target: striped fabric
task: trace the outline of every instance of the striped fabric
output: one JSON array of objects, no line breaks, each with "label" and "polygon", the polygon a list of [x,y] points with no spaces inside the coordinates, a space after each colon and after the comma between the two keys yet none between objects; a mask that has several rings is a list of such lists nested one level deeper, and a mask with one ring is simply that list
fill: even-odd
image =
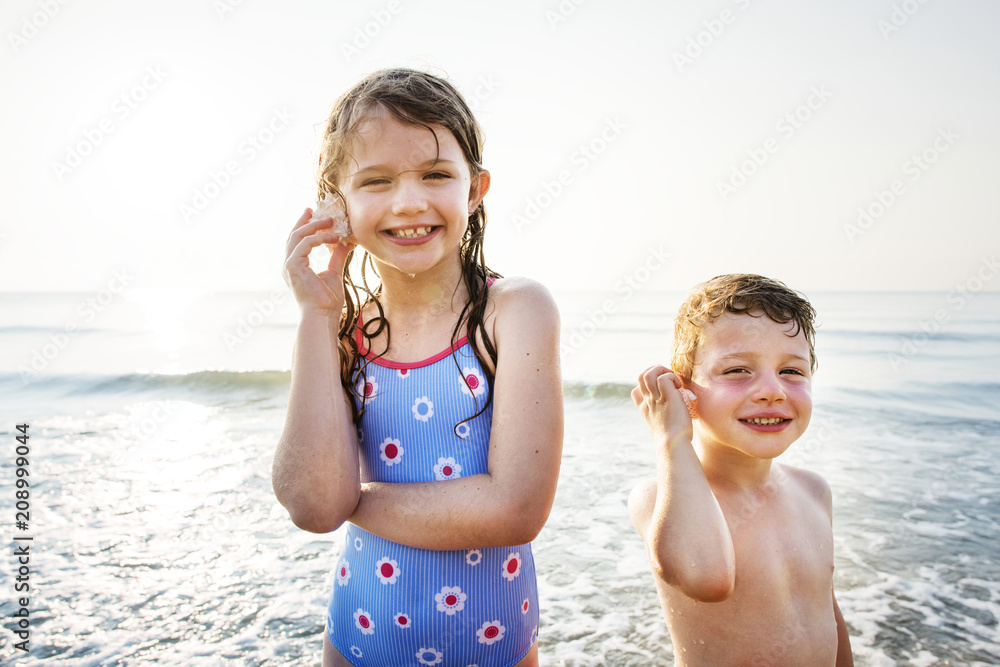
[{"label": "striped fabric", "polygon": [[[538,622],[536,575],[530,545],[450,551],[428,551],[396,544],[350,524],[342,554],[337,562],[335,581],[326,628],[336,648],[355,665],[447,665],[487,667],[513,665],[528,652],[536,637]],[[405,364],[379,359],[366,368],[366,405],[359,429],[362,480],[404,483],[443,480],[486,473],[492,409],[466,422],[485,405],[487,394],[485,375],[465,337],[452,348],[422,362]]]}]

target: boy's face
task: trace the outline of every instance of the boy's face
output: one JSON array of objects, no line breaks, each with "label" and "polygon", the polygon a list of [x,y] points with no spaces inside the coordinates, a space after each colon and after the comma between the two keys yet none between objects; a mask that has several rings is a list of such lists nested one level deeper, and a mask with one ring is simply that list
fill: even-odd
[{"label": "boy's face", "polygon": [[788,335],[796,329],[796,323],[778,324],[761,313],[760,317],[726,312],[704,330],[702,343],[696,353],[690,387],[698,397],[697,408],[699,417],[694,423],[695,432],[702,447],[725,447],[753,458],[770,459],[780,455],[805,431],[810,419],[812,407],[809,344],[801,331],[794,336]]}]

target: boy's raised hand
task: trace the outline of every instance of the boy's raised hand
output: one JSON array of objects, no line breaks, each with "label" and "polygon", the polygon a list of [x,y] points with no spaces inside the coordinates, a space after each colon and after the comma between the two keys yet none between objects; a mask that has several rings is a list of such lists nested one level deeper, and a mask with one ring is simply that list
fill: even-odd
[{"label": "boy's raised hand", "polygon": [[637,386],[631,393],[632,398],[646,421],[654,438],[671,443],[679,436],[684,435],[690,436],[692,429],[692,421],[688,406],[682,397],[680,391],[686,391],[681,380],[668,367],[656,365],[649,368],[639,376]]},{"label": "boy's raised hand", "polygon": [[[347,257],[354,245],[340,245],[340,235],[331,231],[334,219],[326,217],[309,222],[314,212],[308,207],[292,229],[286,244],[286,257],[283,270],[283,277],[291,289],[300,308],[331,312],[339,316],[344,306],[343,273]],[[323,244],[334,245],[327,269],[318,273],[309,266],[309,255],[313,249]]]}]

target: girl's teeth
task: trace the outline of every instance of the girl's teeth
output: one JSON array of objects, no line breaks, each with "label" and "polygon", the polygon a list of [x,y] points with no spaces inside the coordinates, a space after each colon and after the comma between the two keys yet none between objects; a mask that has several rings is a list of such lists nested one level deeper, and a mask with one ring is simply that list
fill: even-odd
[{"label": "girl's teeth", "polygon": [[753,418],[745,420],[756,425],[770,425],[779,423],[785,421],[783,418]]},{"label": "girl's teeth", "polygon": [[419,227],[421,228],[407,229],[401,229],[392,231],[391,234],[398,237],[411,238],[427,235],[432,231],[433,227]]}]

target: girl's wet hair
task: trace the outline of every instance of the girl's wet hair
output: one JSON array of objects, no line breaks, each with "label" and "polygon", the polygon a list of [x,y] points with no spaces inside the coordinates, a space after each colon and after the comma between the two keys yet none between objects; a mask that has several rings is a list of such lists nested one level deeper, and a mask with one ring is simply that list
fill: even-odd
[{"label": "girl's wet hair", "polygon": [[696,353],[702,343],[705,328],[726,312],[767,317],[778,324],[795,323],[795,330],[787,335],[794,337],[802,331],[809,346],[810,368],[814,373],[817,366],[815,351],[815,310],[803,295],[789,288],[782,282],[754,274],[728,274],[715,277],[694,287],[681,306],[674,323],[674,343],[670,368],[687,383],[691,380]]},{"label": "girl's wet hair", "polygon": [[[326,126],[318,163],[318,200],[329,194],[344,198],[339,186],[351,159],[351,147],[366,123],[374,119],[390,117],[403,123],[427,128],[429,141],[439,150],[438,139],[430,126],[442,126],[451,132],[460,146],[475,184],[482,170],[483,133],[467,104],[453,85],[437,76],[405,68],[379,70],[364,78],[336,101]],[[389,325],[380,302],[381,284],[370,285],[368,270],[378,277],[373,258],[363,249],[359,285],[350,269],[354,251],[348,256],[344,271],[345,305],[338,333],[343,385],[355,399],[352,403],[355,422],[359,421],[364,409],[365,370],[370,361],[361,355],[355,333],[362,308],[371,302],[376,308],[377,316],[363,322],[361,329],[365,348],[371,351],[371,341],[385,331],[386,347],[377,356],[384,355],[389,346]],[[490,280],[501,276],[486,266],[483,250],[484,235],[487,219],[484,205],[482,201],[468,219],[468,225],[460,246],[461,275],[469,294],[452,334],[453,347],[464,331],[486,375],[488,390],[486,403],[471,419],[485,411],[492,399],[494,377],[486,358],[496,367],[497,352],[484,326]]]}]

